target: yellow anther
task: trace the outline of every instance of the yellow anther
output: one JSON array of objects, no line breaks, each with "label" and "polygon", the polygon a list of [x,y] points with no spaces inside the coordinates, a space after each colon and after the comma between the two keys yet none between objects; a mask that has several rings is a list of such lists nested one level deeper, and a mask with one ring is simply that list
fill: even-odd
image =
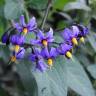
[{"label": "yellow anther", "polygon": [[14,56],[12,56],[11,59],[12,62],[15,62],[16,61],[16,57]]},{"label": "yellow anther", "polygon": [[20,46],[19,45],[15,45],[15,49],[14,47],[15,52],[18,52],[20,48]]},{"label": "yellow anther", "polygon": [[81,37],[80,40],[83,44],[85,40],[84,41],[84,37]]},{"label": "yellow anther", "polygon": [[49,66],[52,67],[53,63],[53,61],[50,57],[48,60],[49,61],[47,61]]},{"label": "yellow anther", "polygon": [[42,43],[45,47],[46,46],[48,45],[48,42],[45,40],[43,40]]},{"label": "yellow anther", "polygon": [[72,56],[71,52],[67,51],[69,52],[66,52],[66,57],[68,58],[72,58]]},{"label": "yellow anther", "polygon": [[25,36],[26,35],[28,31],[28,29],[27,28],[23,28],[23,32]]},{"label": "yellow anther", "polygon": [[72,38],[72,42],[74,45],[78,45],[78,42],[76,38]]}]

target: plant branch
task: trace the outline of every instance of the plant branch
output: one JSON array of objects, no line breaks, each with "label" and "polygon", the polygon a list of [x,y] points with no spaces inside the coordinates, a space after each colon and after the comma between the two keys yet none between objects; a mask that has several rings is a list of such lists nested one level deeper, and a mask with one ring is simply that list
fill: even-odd
[{"label": "plant branch", "polygon": [[46,8],[45,12],[44,17],[41,24],[41,28],[43,31],[45,23],[50,9],[51,8],[52,0],[48,0],[47,8]]}]

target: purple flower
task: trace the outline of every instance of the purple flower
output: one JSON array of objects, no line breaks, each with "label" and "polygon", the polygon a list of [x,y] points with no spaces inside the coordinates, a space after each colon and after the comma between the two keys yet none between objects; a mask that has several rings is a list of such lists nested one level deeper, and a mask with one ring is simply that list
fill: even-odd
[{"label": "purple flower", "polygon": [[49,52],[47,47],[43,48],[45,49],[42,49],[41,53],[44,58],[47,59],[48,65],[51,67],[53,64],[53,60],[58,54],[56,48],[53,48],[53,46]]},{"label": "purple flower", "polygon": [[48,31],[45,35],[42,31],[39,30],[38,34],[37,32],[37,38],[39,39],[35,40],[31,40],[31,44],[35,45],[35,44],[47,46],[49,42],[50,43],[53,42],[54,38],[53,37],[53,30],[54,29],[50,28],[49,33]]},{"label": "purple flower", "polygon": [[72,45],[71,45],[64,43],[60,45],[57,49],[57,50],[60,55],[64,55],[69,58],[72,58],[71,52],[70,52],[72,48]]},{"label": "purple flower", "polygon": [[48,67],[45,63],[44,60],[41,55],[41,51],[38,49],[36,48],[34,49],[32,54],[30,54],[29,58],[32,62],[36,62],[36,69],[37,69],[42,72],[44,72],[47,68]]},{"label": "purple flower", "polygon": [[24,15],[21,15],[20,19],[20,23],[15,23],[14,21],[13,25],[15,29],[16,28],[18,31],[19,32],[24,32],[25,35],[27,32],[31,32],[37,28],[37,25],[35,17],[32,17],[28,24],[25,23]]},{"label": "purple flower", "polygon": [[19,35],[12,35],[10,38],[10,42],[14,45],[22,45],[24,42],[25,36]]},{"label": "purple flower", "polygon": [[20,59],[24,58],[25,50],[24,48],[19,48],[21,49],[17,52],[13,51],[13,56],[11,57],[11,61],[14,62],[18,59]]},{"label": "purple flower", "polygon": [[82,25],[77,25],[77,27],[78,27],[80,31],[78,37],[84,37],[89,33],[89,29],[86,27]]},{"label": "purple flower", "polygon": [[62,34],[63,38],[65,41],[66,42],[71,43],[75,45],[77,45],[78,44],[77,39],[78,33],[79,35],[79,30],[77,26],[71,26],[71,28],[65,28]]}]

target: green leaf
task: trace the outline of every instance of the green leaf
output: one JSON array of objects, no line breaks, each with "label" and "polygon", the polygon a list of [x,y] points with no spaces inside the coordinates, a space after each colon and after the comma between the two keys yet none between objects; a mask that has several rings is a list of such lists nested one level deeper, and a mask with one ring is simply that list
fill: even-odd
[{"label": "green leaf", "polygon": [[93,35],[91,31],[91,33],[88,37],[87,35],[88,40],[95,52],[96,52],[96,41],[94,35],[94,33]]},{"label": "green leaf", "polygon": [[88,6],[81,2],[71,2],[67,4],[64,6],[64,11],[68,11],[76,9],[79,10],[90,11],[91,10]]},{"label": "green leaf", "polygon": [[37,9],[45,9],[47,5],[48,0],[26,0],[27,5],[32,8]]},{"label": "green leaf", "polygon": [[64,63],[64,59],[60,58],[58,58],[58,60],[57,58],[55,62],[54,60],[54,65],[52,69],[48,70],[49,71],[44,73],[36,72],[35,71],[34,75],[36,78],[37,83],[38,87],[38,89],[39,93],[38,91],[39,96],[67,96],[67,83],[66,72],[66,68],[64,64],[62,63]]},{"label": "green leaf", "polygon": [[88,65],[87,69],[90,73],[93,78],[96,79],[96,64],[94,64],[89,66]]},{"label": "green leaf", "polygon": [[24,9],[24,4],[23,0],[6,0],[5,6],[4,10],[5,18],[9,20],[16,19],[21,15]]},{"label": "green leaf", "polygon": [[53,7],[57,9],[61,9],[62,10],[66,4],[70,2],[71,1],[71,2],[76,0],[57,0],[56,1],[53,5]]},{"label": "green leaf", "polygon": [[[10,50],[9,50],[8,46],[4,45],[0,45],[0,58],[2,58],[6,61],[9,61],[10,54]],[[2,44],[1,42],[0,44]]]},{"label": "green leaf", "polygon": [[23,61],[23,62],[16,65],[17,69],[17,71],[23,84],[27,94],[29,95],[27,96],[38,96],[37,93],[38,95],[38,91],[36,81],[34,77],[31,73],[31,67],[28,67],[30,63],[25,61]]},{"label": "green leaf", "polygon": [[68,60],[65,62],[67,67],[67,79],[68,77],[67,83],[70,88],[82,96],[95,96],[94,91],[92,87],[92,85],[90,81],[83,68],[80,64],[76,58],[75,58],[71,61],[72,60]]}]

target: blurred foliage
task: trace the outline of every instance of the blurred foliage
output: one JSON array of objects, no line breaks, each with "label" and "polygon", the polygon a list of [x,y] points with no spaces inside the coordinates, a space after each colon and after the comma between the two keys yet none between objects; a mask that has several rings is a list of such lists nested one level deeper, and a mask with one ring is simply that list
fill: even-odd
[{"label": "blurred foliage", "polygon": [[[10,52],[9,48],[0,44],[0,96],[96,96],[96,44],[96,0],[53,0],[51,9],[49,13],[47,21],[45,26],[45,30],[47,30],[51,25],[54,30],[56,30],[57,31],[54,31],[55,38],[57,42],[60,42],[61,40],[60,36],[58,36],[64,27],[68,26],[76,22],[76,23],[80,23],[86,25],[90,29],[90,33],[87,37],[85,43],[80,46],[79,46],[73,51],[74,55],[74,56],[73,60],[69,60],[64,57],[57,58],[54,62],[54,65],[52,69],[47,71],[48,72],[42,73],[36,72],[32,70],[33,67],[31,63],[26,60],[22,61],[18,61],[18,64],[8,65],[7,63],[10,57]],[[11,20],[16,19],[14,20],[18,20],[19,16],[22,14],[27,14],[31,17],[34,15],[37,19],[38,25],[39,27],[43,18],[44,12],[46,8],[48,0],[0,0],[0,39],[2,35],[11,25]],[[33,34],[32,37],[33,39]]]}]

